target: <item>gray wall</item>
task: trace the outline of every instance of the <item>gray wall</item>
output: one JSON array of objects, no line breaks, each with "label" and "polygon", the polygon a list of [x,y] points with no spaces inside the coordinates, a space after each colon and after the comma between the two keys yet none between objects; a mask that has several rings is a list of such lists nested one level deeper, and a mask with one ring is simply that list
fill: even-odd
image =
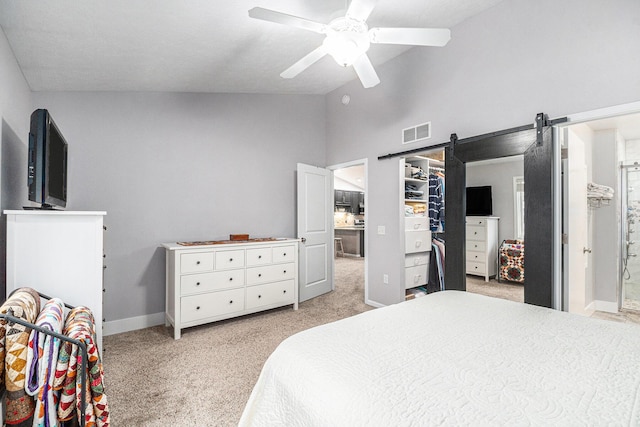
[{"label": "gray wall", "polygon": [[618,254],[620,253],[620,211],[621,195],[619,189],[620,176],[618,146],[619,133],[614,129],[612,130],[602,130],[593,132],[592,158],[593,162],[592,171],[592,181],[597,184],[605,185],[615,189],[614,198],[609,205],[591,209],[592,227],[593,240],[591,245],[592,251],[590,259],[593,264],[594,285],[593,300],[617,303],[618,299],[617,285],[620,275]]},{"label": "gray wall", "polygon": [[[29,120],[31,104],[31,92],[19,68],[7,41],[4,33],[0,28],[0,163],[1,167],[0,180],[0,212],[6,209],[20,209],[27,199],[26,175],[26,164],[28,144]],[[5,294],[6,264],[5,260],[6,246],[6,218],[2,214],[0,222],[0,300],[4,300]]]},{"label": "gray wall", "polygon": [[466,186],[483,186],[488,185],[492,187],[493,216],[499,217],[498,226],[498,244],[506,239],[515,239],[514,216],[514,198],[513,177],[524,175],[524,160],[522,156],[518,156],[507,161],[500,161],[496,163],[475,162],[467,164],[466,177]]},{"label": "gray wall", "polygon": [[[508,0],[452,28],[452,41],[444,48],[414,48],[377,69],[382,83],[375,88],[364,90],[357,80],[327,95],[327,164],[336,164],[362,158],[369,157],[369,203],[366,223],[370,227],[369,258],[370,299],[385,304],[402,301],[402,248],[400,239],[398,165],[396,160],[377,161],[377,156],[428,144],[400,145],[401,129],[428,121],[432,122],[432,144],[446,142],[453,131],[461,138],[533,122],[536,112],[546,112],[551,118],[640,100],[640,6],[638,0],[582,0],[542,1]],[[351,103],[345,107],[339,100],[347,92],[351,97]],[[376,235],[378,225],[386,226],[386,235]],[[382,284],[383,274],[389,274],[390,285]]]},{"label": "gray wall", "polygon": [[106,260],[104,312],[107,322],[164,311],[165,293],[164,251],[158,246],[164,242],[198,240],[227,239],[230,233],[248,233],[255,237],[278,236],[295,237],[295,173],[297,161],[325,166],[324,96],[139,93],[84,93],[35,93],[32,108],[48,108],[69,143],[68,210],[107,210],[105,244]]}]

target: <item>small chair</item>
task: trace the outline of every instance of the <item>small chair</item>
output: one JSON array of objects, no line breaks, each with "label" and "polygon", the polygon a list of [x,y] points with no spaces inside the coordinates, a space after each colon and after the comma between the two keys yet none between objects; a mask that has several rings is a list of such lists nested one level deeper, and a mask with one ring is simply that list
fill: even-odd
[{"label": "small chair", "polygon": [[[335,237],[334,239],[335,249],[335,257],[337,257],[339,252],[340,252],[341,256],[344,257],[344,251],[342,242],[342,238],[339,238]],[[339,247],[339,251],[338,249]]]}]

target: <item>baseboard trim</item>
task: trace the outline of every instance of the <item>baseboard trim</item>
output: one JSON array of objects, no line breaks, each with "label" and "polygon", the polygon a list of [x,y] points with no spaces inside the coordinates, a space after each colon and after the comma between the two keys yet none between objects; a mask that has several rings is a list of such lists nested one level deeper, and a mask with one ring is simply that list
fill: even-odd
[{"label": "baseboard trim", "polygon": [[103,336],[112,335],[136,330],[159,325],[165,323],[165,313],[162,312],[157,313],[117,320],[104,322],[103,327]]},{"label": "baseboard trim", "polygon": [[385,306],[385,305],[375,301],[368,299],[366,299],[365,302],[365,304],[378,308],[386,307]]},{"label": "baseboard trim", "polygon": [[595,310],[604,312],[613,313],[618,313],[618,304],[617,302],[613,302],[596,300],[593,302],[595,305]]}]

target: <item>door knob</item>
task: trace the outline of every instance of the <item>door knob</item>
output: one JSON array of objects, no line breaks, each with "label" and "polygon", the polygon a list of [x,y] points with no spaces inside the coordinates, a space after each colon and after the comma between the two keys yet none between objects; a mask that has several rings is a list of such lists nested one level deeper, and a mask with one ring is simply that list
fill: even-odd
[{"label": "door knob", "polygon": [[583,249],[583,253],[591,253],[592,251],[592,249],[584,247]]}]

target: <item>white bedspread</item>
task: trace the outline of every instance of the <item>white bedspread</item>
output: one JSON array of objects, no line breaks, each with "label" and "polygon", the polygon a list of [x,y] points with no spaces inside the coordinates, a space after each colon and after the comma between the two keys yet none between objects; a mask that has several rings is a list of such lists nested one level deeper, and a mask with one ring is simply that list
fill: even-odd
[{"label": "white bedspread", "polygon": [[302,332],[285,340],[268,359],[248,402],[240,422],[240,426],[335,426],[528,425],[640,425],[640,326],[587,318],[533,306],[462,292],[446,291],[369,312]]}]

